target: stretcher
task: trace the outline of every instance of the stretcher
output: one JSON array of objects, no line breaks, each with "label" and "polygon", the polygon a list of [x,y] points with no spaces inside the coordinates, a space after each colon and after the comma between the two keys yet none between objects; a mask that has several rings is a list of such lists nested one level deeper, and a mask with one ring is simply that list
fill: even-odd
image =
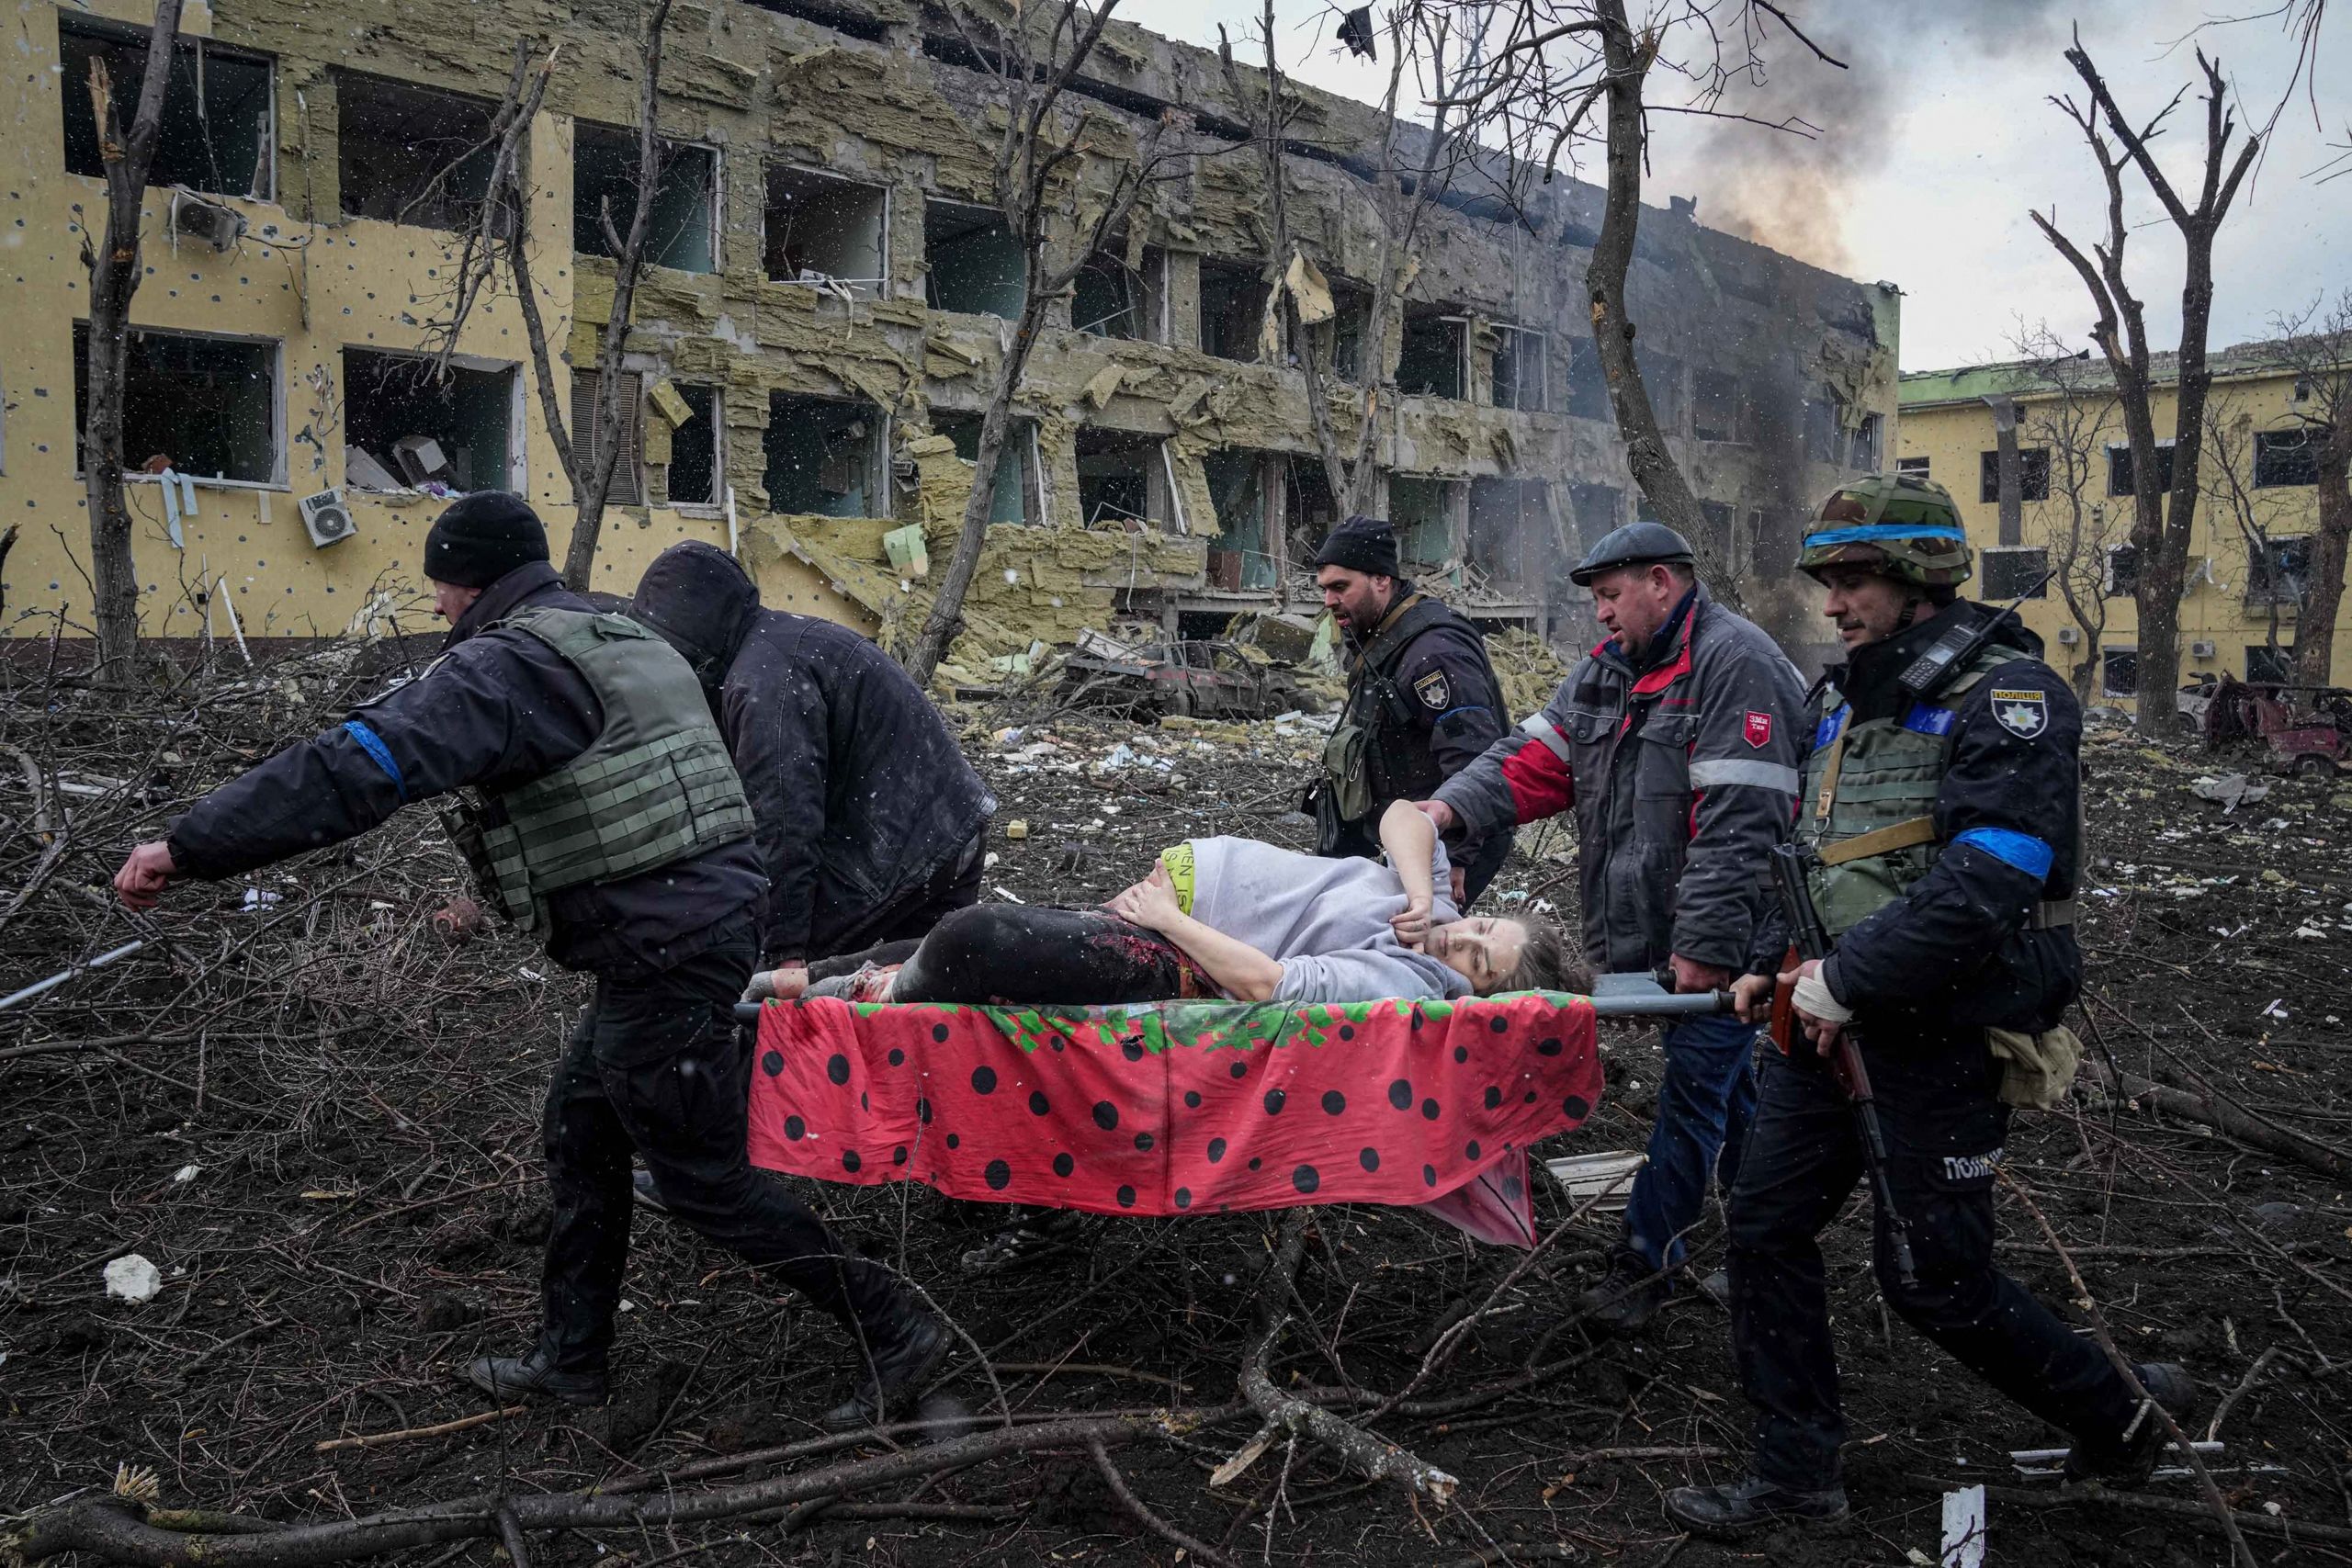
[{"label": "stretcher", "polygon": [[1598,1021],[1728,1010],[1724,993],[1670,996],[1645,976],[1603,976],[1590,996],[1533,991],[1484,998],[1335,1004],[1180,1002],[1070,1008],[854,1003],[831,998],[743,1006],[738,1015],[757,1025],[748,1137],[753,1164],[786,1174],[860,1186],[914,1179],[951,1198],[1137,1216],[1250,1211],[1349,1201],[1420,1207],[1487,1242],[1531,1246],[1527,1148],[1583,1123],[1601,1093]]}]

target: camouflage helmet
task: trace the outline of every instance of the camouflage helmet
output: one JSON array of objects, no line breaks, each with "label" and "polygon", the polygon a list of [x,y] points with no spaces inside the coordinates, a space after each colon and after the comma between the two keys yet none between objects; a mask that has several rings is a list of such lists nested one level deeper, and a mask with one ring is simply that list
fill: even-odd
[{"label": "camouflage helmet", "polygon": [[1804,537],[1797,569],[1818,579],[1822,569],[1836,566],[1860,567],[1924,589],[1954,589],[1973,575],[1973,557],[1955,502],[1940,484],[1906,475],[1871,474],[1839,486],[1822,505],[1816,524]]}]

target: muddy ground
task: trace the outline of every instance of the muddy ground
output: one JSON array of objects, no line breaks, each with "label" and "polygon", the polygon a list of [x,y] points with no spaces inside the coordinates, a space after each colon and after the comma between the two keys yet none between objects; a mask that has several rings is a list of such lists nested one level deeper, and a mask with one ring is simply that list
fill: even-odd
[{"label": "muddy ground", "polygon": [[[141,934],[163,945],[0,1014],[0,1513],[107,1488],[121,1465],[151,1467],[164,1502],[309,1522],[479,1492],[577,1489],[808,1437],[808,1415],[846,1391],[845,1344],[766,1282],[657,1217],[640,1215],[610,1408],[530,1414],[366,1447],[320,1445],[439,1425],[484,1410],[456,1369],[528,1341],[546,1210],[537,1156],[538,1094],[581,987],[509,936],[450,942],[428,920],[459,873],[424,812],[362,843],[220,888],[194,887],[135,928],[97,894],[138,829],[285,737],[314,728],[365,682],[323,655],[242,685],[206,682],[134,703],[19,672],[0,708],[0,736],[43,776],[40,814],[17,758],[0,754],[0,991]],[[2238,1509],[2273,1525],[2352,1526],[2352,1203],[2341,1177],[2352,1145],[2352,787],[2288,779],[2227,814],[2189,788],[2212,761],[2103,731],[2091,748],[2090,983],[2082,1021],[2094,1057],[2127,1073],[2219,1090],[2301,1158],[2090,1090],[2063,1112],[2019,1118],[2008,1163],[2063,1235],[2125,1348],[2187,1362],[2213,1403],[2231,1396],[2214,1476]],[[1883,1312],[1852,1210],[1828,1237],[1857,1521],[1834,1538],[1767,1538],[1742,1554],[1676,1535],[1657,1508],[1666,1487],[1737,1473],[1746,1424],[1718,1307],[1688,1294],[1638,1339],[1588,1339],[1571,1306],[1609,1232],[1590,1225],[1559,1240],[1422,1395],[1424,1415],[1383,1419],[1380,1432],[1464,1480],[1455,1512],[1355,1479],[1312,1445],[1273,1450],[1225,1488],[1205,1479],[1256,1427],[1247,1415],[1114,1458],[1143,1504],[1237,1560],[1294,1563],[1567,1560],[1628,1565],[1935,1562],[1945,1487],[1991,1479],[1994,1563],[2220,1563],[2229,1551],[2215,1530],[2165,1512],[2058,1500],[2009,1471],[2005,1450],[2061,1442]],[[1094,1223],[1080,1243],[1029,1269],[973,1279],[956,1264],[976,1234],[923,1191],[809,1189],[846,1234],[919,1279],[992,1359],[1009,1403],[1025,1412],[1228,1405],[1272,1229],[1252,1216]],[[988,897],[1091,901],[1139,874],[1162,843],[1218,831],[1304,841],[1291,802],[1321,737],[1300,723],[1157,729],[1069,716],[1000,737],[1020,715],[972,713],[968,748],[1002,798]],[[538,1539],[537,1562],[1171,1562],[1179,1549],[1144,1528],[1080,1453],[1023,1453],[808,1516]],[[1409,1213],[1344,1208],[1318,1215],[1275,1380],[1389,1392],[1515,1262]],[[1611,1033],[1611,1095],[1562,1151],[1639,1147],[1657,1070],[1648,1037]],[[1527,833],[1495,891],[1574,911],[1565,832]],[[2016,1199],[2003,1198],[2001,1261],[2050,1300],[2066,1295],[2065,1273]],[[2261,1562],[2352,1562],[2352,1533],[2317,1540],[2252,1534]],[[161,1269],[162,1292],[141,1305],[108,1301],[101,1269],[134,1251]],[[496,1556],[478,1542],[402,1553],[417,1568]],[[990,1404],[986,1381],[967,1371],[933,1409]],[[2176,1478],[2147,1495],[2190,1505],[2194,1487]],[[1713,1218],[1697,1247],[1702,1269],[1721,1258]],[[1557,1222],[1567,1206],[1539,1184],[1539,1214]]]}]

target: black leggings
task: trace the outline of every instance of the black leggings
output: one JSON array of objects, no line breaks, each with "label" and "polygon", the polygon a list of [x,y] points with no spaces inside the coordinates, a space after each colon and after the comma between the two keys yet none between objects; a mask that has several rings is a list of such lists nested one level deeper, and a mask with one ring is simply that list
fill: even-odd
[{"label": "black leggings", "polygon": [[812,980],[854,972],[862,963],[903,964],[891,993],[894,1002],[1122,1004],[1217,995],[1214,982],[1167,938],[1099,909],[1070,909],[993,904],[970,907],[949,914],[922,941],[895,942],[810,965]]}]

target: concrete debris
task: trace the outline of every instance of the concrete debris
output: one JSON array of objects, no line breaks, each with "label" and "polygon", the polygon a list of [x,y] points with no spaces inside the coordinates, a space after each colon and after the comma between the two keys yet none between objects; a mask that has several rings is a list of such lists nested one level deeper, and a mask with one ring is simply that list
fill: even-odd
[{"label": "concrete debris", "polygon": [[153,1299],[161,1292],[162,1277],[156,1266],[142,1255],[133,1253],[113,1259],[104,1267],[103,1277],[108,1297],[132,1304],[141,1304]]},{"label": "concrete debris", "polygon": [[2243,802],[2262,800],[2269,795],[2270,785],[2266,782],[2251,780],[2244,773],[2232,773],[2223,775],[2199,777],[2190,786],[2191,792],[2199,798],[2222,804],[2225,816]]}]

